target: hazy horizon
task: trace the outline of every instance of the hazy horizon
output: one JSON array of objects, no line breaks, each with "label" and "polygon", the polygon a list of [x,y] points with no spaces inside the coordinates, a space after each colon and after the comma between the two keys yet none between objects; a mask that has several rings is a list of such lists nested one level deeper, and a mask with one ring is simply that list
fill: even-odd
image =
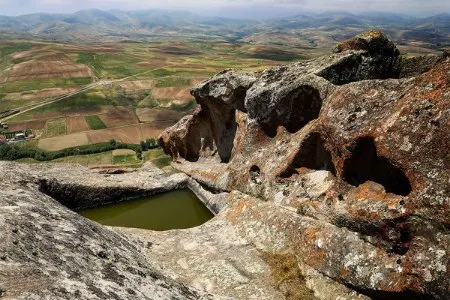
[{"label": "hazy horizon", "polygon": [[0,15],[16,16],[34,13],[72,13],[82,10],[92,9],[109,10],[134,10],[153,9],[176,10],[187,11],[206,16],[217,16],[241,19],[265,19],[287,17],[303,13],[316,13],[332,11],[355,13],[391,13],[408,15],[418,17],[424,17],[437,14],[450,12],[450,1],[442,0],[432,0],[425,3],[421,0],[363,0],[359,1],[349,0],[277,0],[246,0],[242,1],[230,0],[214,0],[204,1],[184,0],[180,1],[164,0],[85,0],[0,0],[1,11]]}]

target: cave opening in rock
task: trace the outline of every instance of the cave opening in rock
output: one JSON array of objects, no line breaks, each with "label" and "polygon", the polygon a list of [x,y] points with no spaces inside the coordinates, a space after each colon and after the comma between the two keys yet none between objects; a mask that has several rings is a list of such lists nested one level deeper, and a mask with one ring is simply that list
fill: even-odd
[{"label": "cave opening in rock", "polygon": [[325,147],[324,141],[320,134],[316,132],[313,132],[306,137],[301,144],[300,148],[295,156],[293,160],[286,170],[280,174],[281,177],[286,178],[290,177],[294,174],[297,174],[299,168],[305,168],[313,170],[326,170],[330,172],[334,175],[336,175],[336,171],[334,165],[332,161],[332,157],[330,153]]},{"label": "cave opening in rock", "polygon": [[291,133],[295,133],[302,128],[311,121],[318,118],[320,111],[322,107],[322,100],[320,94],[318,90],[312,87],[308,86],[303,86],[300,90],[296,92],[293,101],[289,104],[291,104],[291,114],[285,124],[286,129]]},{"label": "cave opening in rock", "polygon": [[369,180],[380,184],[384,186],[386,192],[393,193],[399,195],[406,196],[411,192],[412,188],[408,179],[402,170],[391,163],[387,158],[377,155],[376,146],[372,137],[364,137],[357,140],[355,147],[354,147],[350,158],[346,159],[344,163],[343,175],[343,179],[350,184],[354,186],[358,186]]},{"label": "cave opening in rock", "polygon": [[266,120],[260,123],[261,127],[268,136],[275,137],[277,133],[278,126],[284,126],[288,132],[295,133],[305,126],[311,121],[318,118],[322,107],[322,99],[319,92],[316,88],[306,85],[304,85],[293,91],[280,100],[277,106],[278,108],[273,108]]},{"label": "cave opening in rock", "polygon": [[253,183],[260,183],[260,179],[259,179],[261,172],[259,167],[255,165],[252,165],[249,171],[250,175],[250,178]]}]

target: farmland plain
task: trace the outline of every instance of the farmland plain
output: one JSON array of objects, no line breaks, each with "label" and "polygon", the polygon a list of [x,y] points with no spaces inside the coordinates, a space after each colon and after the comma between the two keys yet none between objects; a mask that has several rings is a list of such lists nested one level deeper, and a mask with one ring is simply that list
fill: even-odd
[{"label": "farmland plain", "polygon": [[[53,42],[11,40],[12,41],[0,41],[0,51],[3,55],[0,61],[0,111],[19,110],[18,114],[8,118],[7,122],[11,130],[32,129],[37,139],[35,147],[45,151],[54,151],[115,140],[119,142],[137,144],[147,139],[156,138],[165,128],[174,124],[181,118],[195,109],[196,103],[190,93],[190,87],[222,70],[232,67],[255,71],[279,64],[287,59],[283,51],[278,59],[271,51],[270,58],[253,57],[254,49],[245,44],[221,41],[187,40],[183,41],[160,40],[149,43],[109,43],[78,45]],[[114,164],[123,164],[128,160],[130,155],[108,160],[106,156],[92,155],[86,159],[91,164],[96,159]],[[302,49],[292,59],[306,56]],[[156,158],[164,163],[164,157]],[[59,161],[72,161],[68,158]],[[312,58],[318,53],[311,53]]]},{"label": "farmland plain", "polygon": [[[19,109],[19,113],[6,117],[10,131],[32,130],[37,139],[31,145],[45,151],[57,151],[69,148],[114,141],[125,143],[137,144],[148,139],[155,139],[163,130],[194,110],[197,104],[189,92],[192,86],[225,69],[234,68],[256,71],[293,61],[313,58],[327,54],[336,43],[375,25],[386,31],[396,42],[403,55],[437,53],[439,47],[446,45],[447,32],[429,37],[418,26],[407,29],[405,21],[397,20],[397,27],[386,26],[385,21],[370,22],[360,16],[362,26],[352,21],[357,16],[337,15],[309,17],[307,26],[297,19],[266,22],[231,22],[229,27],[222,25],[208,25],[192,20],[188,22],[192,28],[199,28],[198,34],[186,32],[179,26],[172,32],[142,28],[141,34],[128,32],[128,27],[115,27],[118,34],[100,31],[97,22],[88,33],[83,26],[72,29],[69,35],[56,33],[50,29],[26,40],[17,39],[21,34],[13,33],[0,36],[0,113]],[[434,19],[426,20],[430,25]]]}]

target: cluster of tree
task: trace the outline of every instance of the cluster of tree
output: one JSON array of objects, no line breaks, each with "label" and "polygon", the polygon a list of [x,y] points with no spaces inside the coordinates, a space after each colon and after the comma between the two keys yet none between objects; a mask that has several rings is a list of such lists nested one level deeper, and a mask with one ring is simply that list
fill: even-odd
[{"label": "cluster of tree", "polygon": [[34,148],[25,147],[19,144],[0,144],[0,160],[15,160],[25,158],[32,158],[39,161],[49,161],[60,158],[77,155],[83,155],[100,153],[120,149],[130,149],[136,152],[138,159],[142,159],[142,152],[150,149],[154,149],[159,147],[155,139],[148,139],[138,144],[128,144],[119,142],[112,140],[109,142],[70,148],[58,151],[49,152]]},{"label": "cluster of tree", "polygon": [[142,158],[142,153],[143,151],[147,151],[153,149],[158,148],[159,146],[158,142],[154,139],[153,138],[151,139],[146,139],[145,141],[141,141],[139,146],[137,150],[135,150],[136,152],[137,157],[140,161]]},{"label": "cluster of tree", "polygon": [[149,139],[145,140],[147,141],[141,141],[140,145],[142,149],[142,151],[145,151],[153,149],[159,148],[158,142],[154,139],[153,138]]},{"label": "cluster of tree", "polygon": [[[5,131],[1,133],[6,139],[10,139],[15,137],[16,134],[23,133],[27,136],[30,136],[28,135],[32,134],[32,130],[28,129],[29,130],[13,131]],[[1,127],[0,129],[1,131]]]}]

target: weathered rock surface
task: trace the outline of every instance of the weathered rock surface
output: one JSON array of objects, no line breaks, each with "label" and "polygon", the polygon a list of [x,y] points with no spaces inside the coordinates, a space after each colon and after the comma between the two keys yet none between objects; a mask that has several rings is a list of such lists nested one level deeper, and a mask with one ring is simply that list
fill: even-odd
[{"label": "weathered rock surface", "polygon": [[166,131],[160,136],[160,143],[163,147],[166,153],[171,153],[172,156],[176,157],[180,156],[189,160],[195,161],[199,158],[200,154],[217,153],[221,161],[226,162],[230,159],[237,128],[237,124],[235,120],[236,110],[245,111],[244,101],[245,93],[256,80],[255,76],[241,71],[225,70],[217,75],[209,81],[197,85],[196,89],[192,90],[192,94],[199,102],[202,106],[202,110],[197,110],[192,116],[188,116],[181,120],[177,125],[178,129],[173,128],[170,132]]},{"label": "weathered rock surface", "polygon": [[[190,152],[176,146],[199,136],[182,122],[166,130],[159,142],[178,163],[173,165],[213,191],[229,191],[238,190],[255,198],[235,210],[236,226],[246,238],[253,238],[257,248],[266,251],[272,245],[275,251],[294,251],[305,274],[321,275],[335,283],[376,299],[392,298],[419,299],[447,299],[449,295],[449,250],[450,151],[450,62],[447,56],[417,59],[426,63],[413,67],[411,61],[402,58],[392,42],[379,32],[369,32],[343,43],[332,56],[286,65],[255,74],[227,71],[193,88],[192,93],[201,107],[192,118],[204,124],[212,133],[217,128],[222,128],[220,136],[212,136],[213,144],[219,145],[221,136],[234,137],[230,159],[217,159],[217,152]],[[224,111],[228,121],[238,124],[227,134],[222,131],[227,125],[208,111],[217,102],[226,107],[226,100],[218,95],[233,95],[231,103],[244,103],[244,108],[237,106],[233,119],[228,108]],[[225,92],[224,86],[234,86],[256,76],[251,84],[241,85],[239,93]],[[327,299],[317,285],[311,284],[317,296]],[[275,215],[281,209],[295,211],[288,214]],[[221,83],[216,91],[215,81]]]},{"label": "weathered rock surface", "polygon": [[[87,192],[76,196],[83,197],[89,195],[88,188],[95,194],[101,189],[105,195],[110,188],[129,190],[133,188],[152,193],[178,185],[186,185],[186,176],[177,175],[169,178],[170,183],[165,184],[161,173],[153,168],[137,172],[131,176],[126,174],[107,177],[89,169],[67,165],[28,165],[0,162],[1,177],[0,204],[0,298],[5,299],[213,299],[214,297],[177,282],[167,276],[155,265],[150,263],[142,253],[144,248],[130,242],[126,237],[85,219],[38,190],[43,181],[62,185],[67,197],[73,199],[67,187],[72,185],[73,191],[80,187]],[[81,206],[85,206],[85,202],[81,201]]]},{"label": "weathered rock surface", "polygon": [[[450,141],[450,60],[448,56],[417,58],[416,62],[402,58],[393,44],[380,32],[369,32],[343,43],[332,56],[295,63],[257,73],[227,70],[193,88],[192,93],[202,108],[165,131],[159,140],[165,151],[178,162],[172,165],[187,174],[169,175],[149,165],[139,170],[107,173],[76,166],[51,164],[29,165],[0,162],[0,298],[21,299],[314,299],[449,299],[449,259]],[[140,197],[188,186],[217,216],[210,221],[196,228],[163,232],[104,227],[83,218],[70,210]],[[298,269],[282,261],[275,263],[277,258],[291,257]]]}]

